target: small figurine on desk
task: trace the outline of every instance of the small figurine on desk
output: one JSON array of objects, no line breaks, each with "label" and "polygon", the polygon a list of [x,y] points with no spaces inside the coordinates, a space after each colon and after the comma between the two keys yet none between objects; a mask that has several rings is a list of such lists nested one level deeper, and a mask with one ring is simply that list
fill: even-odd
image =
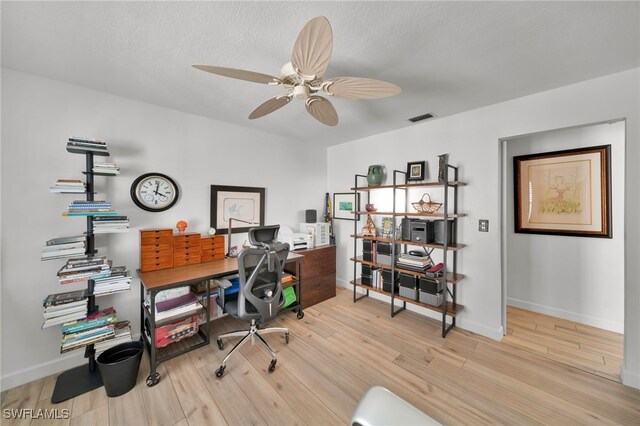
[{"label": "small figurine on desk", "polygon": [[184,235],[185,231],[187,227],[187,222],[183,220],[181,220],[176,223],[176,227],[178,230],[179,235]]},{"label": "small figurine on desk", "polygon": [[377,236],[377,230],[374,225],[373,221],[370,215],[367,215],[367,220],[365,225],[362,229],[362,236],[366,236],[375,237]]}]

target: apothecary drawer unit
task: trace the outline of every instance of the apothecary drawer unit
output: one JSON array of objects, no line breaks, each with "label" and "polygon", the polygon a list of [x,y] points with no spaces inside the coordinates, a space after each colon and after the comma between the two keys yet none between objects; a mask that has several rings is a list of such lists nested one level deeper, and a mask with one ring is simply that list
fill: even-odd
[{"label": "apothecary drawer unit", "polygon": [[201,236],[197,233],[187,233],[180,235],[175,235],[173,238],[174,260],[174,267],[200,263],[202,254]]},{"label": "apothecary drawer unit", "polygon": [[172,229],[149,229],[140,231],[140,271],[145,272],[163,269],[173,268],[174,264],[173,253],[173,233]]},{"label": "apothecary drawer unit", "polygon": [[224,258],[225,251],[224,236],[222,235],[216,235],[212,236],[202,237],[201,242],[202,249],[201,260],[203,262],[207,262]]}]

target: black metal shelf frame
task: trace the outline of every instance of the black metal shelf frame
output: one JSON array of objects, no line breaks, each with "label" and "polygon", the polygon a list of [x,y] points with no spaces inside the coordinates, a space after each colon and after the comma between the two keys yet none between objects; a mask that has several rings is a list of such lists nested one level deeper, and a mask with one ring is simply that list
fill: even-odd
[{"label": "black metal shelf frame", "polygon": [[[406,309],[407,301],[396,296],[394,283],[397,268],[395,264],[397,233],[396,219],[397,215],[396,205],[397,191],[402,190],[407,191],[411,188],[420,187],[420,184],[408,185],[406,178],[406,171],[393,170],[393,195],[393,226],[391,240],[391,254],[392,264],[390,268],[391,273],[390,312],[391,318]],[[444,189],[443,212],[442,221],[452,220],[451,241],[457,241],[458,190],[459,185],[458,167],[445,163],[444,180],[441,184]],[[443,253],[443,276],[447,277],[447,272],[457,273],[457,250],[449,250],[449,226],[444,226],[443,244],[441,249]],[[451,323],[447,326],[447,309],[442,308],[441,333],[443,339],[456,324],[456,316],[451,316]],[[445,279],[445,291],[443,291],[443,307],[447,307],[447,295],[451,296],[452,306],[457,306],[457,285],[453,285],[451,290]],[[367,205],[370,202],[371,187],[358,187],[358,179],[366,179],[367,175],[355,174],[353,190],[356,198],[359,191],[367,192]],[[369,296],[369,290],[363,286],[353,285],[353,303]],[[449,188],[453,188],[453,212],[449,212]],[[357,262],[353,261],[353,283],[357,280]],[[358,215],[356,215],[353,235],[358,235],[358,228],[359,222]],[[354,259],[357,255],[357,246],[358,238],[354,237]],[[429,256],[435,248],[423,247]],[[402,301],[402,307],[396,308],[395,299]],[[365,288],[365,294],[359,294],[356,288]],[[405,197],[405,211],[408,211],[408,198]],[[404,183],[398,183],[399,176],[403,176]],[[406,254],[407,246],[403,243],[403,249]],[[451,261],[447,260],[450,252],[452,256]],[[453,179],[449,180],[450,173],[454,174]]]},{"label": "black metal shelf frame", "polygon": [[[103,386],[102,378],[96,364],[94,344],[86,345],[84,357],[88,359],[88,363],[66,371],[58,376],[51,400],[52,403],[58,403],[72,398]],[[108,156],[110,154],[89,152],[66,148],[68,152],[72,153],[85,155],[85,164],[86,188],[85,195],[87,201],[94,201],[94,174],[86,172],[93,170],[94,155]],[[92,220],[92,216],[86,216],[86,239],[87,243],[85,253],[86,256],[91,257],[98,253],[95,249],[95,236],[93,232]],[[98,312],[99,307],[96,303],[94,292],[95,281],[88,280],[87,290],[88,300],[88,316]]]}]

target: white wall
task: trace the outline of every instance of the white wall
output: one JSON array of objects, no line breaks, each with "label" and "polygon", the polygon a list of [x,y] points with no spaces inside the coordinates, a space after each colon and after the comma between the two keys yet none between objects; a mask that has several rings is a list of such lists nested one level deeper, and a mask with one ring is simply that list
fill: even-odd
[{"label": "white wall", "polygon": [[[42,331],[42,300],[47,294],[69,290],[57,282],[56,272],[65,261],[59,260],[40,262],[40,247],[50,238],[81,233],[86,227],[84,218],[63,218],[61,214],[76,196],[49,194],[47,188],[59,178],[83,178],[84,156],[66,153],[66,139],[72,135],[104,138],[108,143],[113,160],[121,167],[121,176],[96,178],[97,198],[111,200],[116,211],[129,216],[133,231],[127,234],[97,235],[97,246],[118,265],[125,264],[133,273],[139,266],[139,228],[173,227],[180,218],[189,222],[187,231],[204,232],[209,226],[210,184],[266,187],[266,224],[279,223],[295,227],[304,220],[304,210],[310,208],[323,209],[326,181],[325,148],[310,146],[303,141],[291,140],[191,115],[9,70],[2,69],[2,193],[1,261],[2,297],[2,390],[85,362],[80,350],[70,355],[59,355],[60,333],[57,327]],[[129,196],[130,185],[138,175],[151,171],[166,173],[175,179],[181,190],[180,200],[172,209],[161,213],[144,212],[136,207]],[[120,318],[131,320],[134,333],[139,331],[139,282],[136,278],[131,292],[97,299],[101,307],[114,306]]]},{"label": "white wall", "polygon": [[[500,140],[515,136],[626,117],[626,137],[625,182],[639,183],[638,164],[640,160],[638,121],[640,114],[640,69],[619,73],[412,126],[397,131],[381,134],[328,148],[328,189],[332,192],[344,192],[353,186],[353,173],[366,174],[368,164],[384,163],[388,170],[404,170],[408,161],[428,160],[434,179],[438,154],[450,153],[450,163],[460,166],[460,178],[469,185],[460,189],[460,211],[469,215],[460,222],[459,241],[469,245],[459,254],[459,270],[468,276],[459,286],[459,301],[466,309],[458,318],[459,326],[499,340],[502,334],[501,319],[501,171]],[[621,373],[625,383],[640,387],[640,312],[637,308],[640,298],[638,279],[640,275],[640,228],[638,201],[640,197],[640,186],[630,183],[625,190],[625,229],[621,231],[622,224],[614,224],[616,232],[625,232],[625,354]],[[352,222],[336,221],[338,252],[337,278],[344,284],[351,279],[351,263],[348,259],[354,249],[348,234],[353,231]],[[479,218],[490,219],[489,233],[477,232]],[[437,112],[437,107],[427,105],[426,110]]]},{"label": "white wall", "polygon": [[[624,121],[559,130],[507,140],[507,189],[506,193],[507,219],[506,233],[507,273],[507,300],[510,305],[622,333],[624,329],[624,178],[625,125]],[[513,184],[513,156],[600,145],[611,144],[611,159],[612,239],[526,234],[514,233]]]}]

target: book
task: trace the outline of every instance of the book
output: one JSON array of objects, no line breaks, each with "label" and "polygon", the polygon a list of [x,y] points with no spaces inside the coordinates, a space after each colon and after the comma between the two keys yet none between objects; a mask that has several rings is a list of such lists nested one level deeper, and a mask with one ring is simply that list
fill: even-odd
[{"label": "book", "polygon": [[58,305],[55,305],[45,306],[44,309],[45,312],[52,312],[65,310],[74,307],[82,306],[86,306],[87,305],[87,301],[88,300],[85,299],[74,302],[71,302]]},{"label": "book", "polygon": [[[59,317],[71,314],[82,313],[82,318],[86,317],[87,311],[87,307],[86,302],[84,305],[69,307],[71,308],[52,311],[47,310],[43,313],[43,317],[46,319],[52,318]],[[66,306],[65,304],[61,306]]]},{"label": "book", "polygon": [[87,138],[75,136],[73,136],[68,138],[69,141],[76,142],[87,142],[95,144],[106,145],[106,141],[102,139],[96,138]]},{"label": "book", "polygon": [[80,236],[60,237],[54,238],[47,241],[46,244],[47,246],[54,245],[72,243],[82,241],[86,241],[86,235],[78,235]]},{"label": "book", "polygon": [[190,292],[183,295],[175,298],[162,301],[156,303],[156,312],[161,313],[169,310],[174,309],[197,302],[197,298],[195,294]]},{"label": "book", "polygon": [[97,212],[90,211],[84,212],[86,211],[82,211],[74,212],[76,211],[72,212],[64,212],[63,211],[62,216],[68,217],[75,216],[110,216],[117,215],[117,212],[113,211]]},{"label": "book", "polygon": [[75,333],[103,326],[115,322],[117,318],[115,310],[112,308],[108,308],[92,316],[87,316],[85,320],[74,321],[65,323],[62,328],[62,333],[66,334],[71,333]]},{"label": "book", "polygon": [[44,329],[58,325],[61,325],[70,321],[79,320],[86,317],[86,312],[82,313],[83,312],[75,313],[57,317],[48,319],[45,320],[41,327],[43,329]]},{"label": "book", "polygon": [[52,306],[61,305],[66,303],[75,302],[87,299],[86,289],[74,291],[48,295],[43,302],[43,306]]},{"label": "book", "polygon": [[84,248],[85,246],[85,242],[83,239],[82,241],[74,242],[64,243],[53,245],[46,245],[42,247],[42,251],[45,252],[51,252],[59,250],[65,250],[77,248]]},{"label": "book", "polygon": [[124,220],[128,221],[128,217],[126,216],[117,215],[117,216],[100,217],[100,216],[92,218],[93,222],[102,222],[107,221],[107,222],[119,220]]}]

